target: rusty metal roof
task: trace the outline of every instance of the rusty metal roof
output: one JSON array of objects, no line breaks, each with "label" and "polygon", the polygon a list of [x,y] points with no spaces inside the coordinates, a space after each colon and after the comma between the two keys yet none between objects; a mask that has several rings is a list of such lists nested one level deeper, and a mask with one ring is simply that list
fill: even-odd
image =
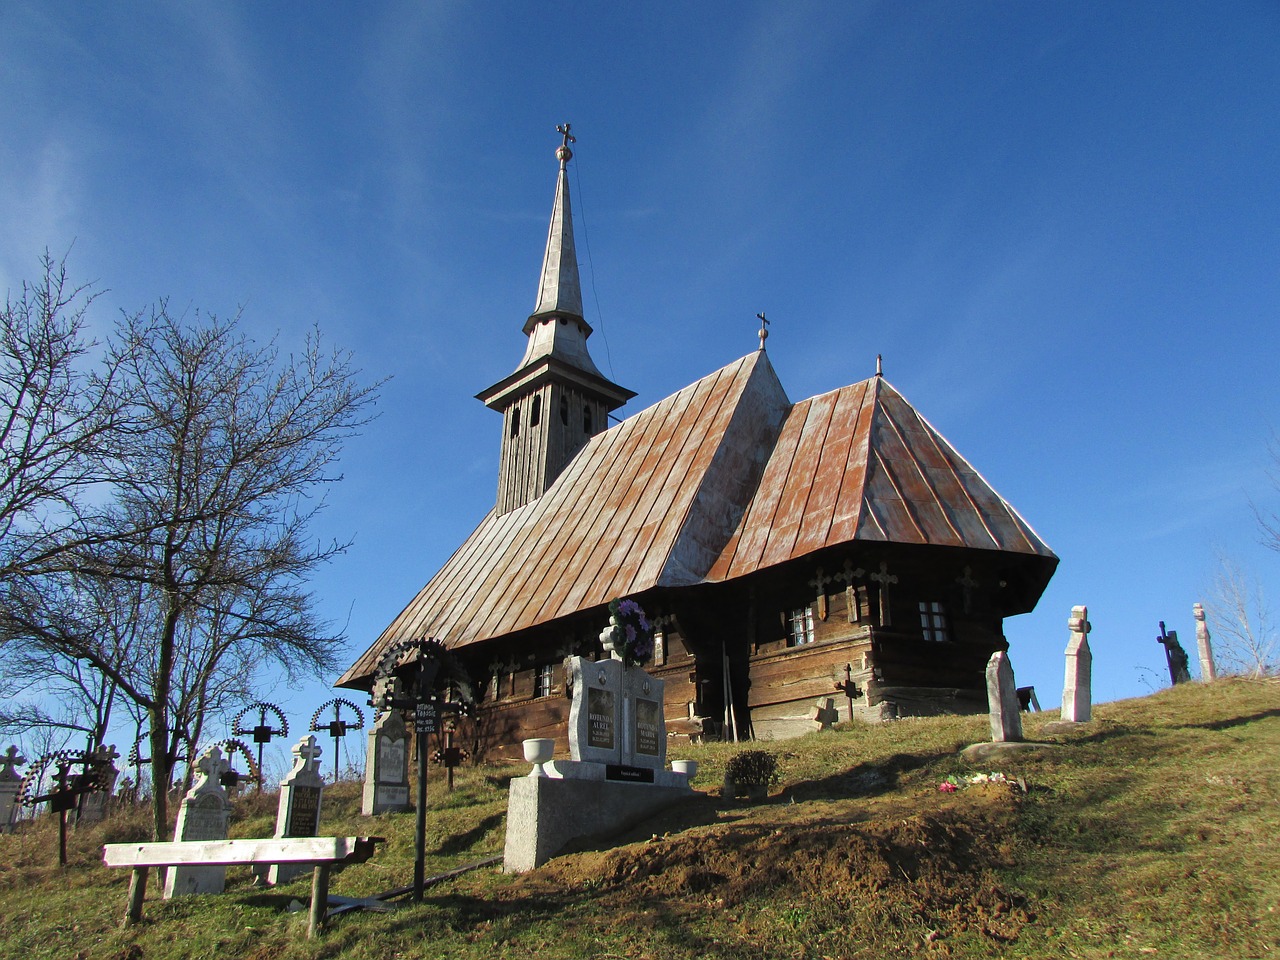
[{"label": "rusty metal roof", "polygon": [[711,581],[727,580],[853,540],[940,545],[1029,554],[1051,558],[1055,555],[1022,518],[891,385],[878,376],[796,404],[788,416],[760,482],[738,528],[706,577]]},{"label": "rusty metal roof", "polygon": [[880,376],[791,405],[763,350],[727,366],[593,438],[541,498],[501,516],[492,511],[362,657],[337,682],[357,686],[370,675],[383,648],[398,640],[433,636],[454,648],[546,623],[652,588],[729,580],[852,540],[934,544],[1052,557],[1052,552],[1007,502]]}]

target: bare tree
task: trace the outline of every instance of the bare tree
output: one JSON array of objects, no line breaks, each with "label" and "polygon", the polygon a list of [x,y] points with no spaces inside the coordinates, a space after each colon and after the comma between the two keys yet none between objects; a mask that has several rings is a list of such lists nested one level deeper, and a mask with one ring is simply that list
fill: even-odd
[{"label": "bare tree", "polygon": [[[93,535],[80,543],[73,568],[16,579],[7,589],[8,633],[51,648],[63,657],[87,660],[148,716],[153,783],[169,784],[176,757],[199,741],[205,716],[232,691],[243,691],[258,669],[268,664],[291,675],[333,669],[342,637],[317,617],[304,578],[346,548],[344,541],[316,542],[308,534],[344,442],[369,421],[377,386],[359,386],[348,353],[323,350],[319,335],[312,334],[299,354],[281,357],[273,342],[259,347],[239,332],[237,321],[173,319],[163,302],[154,311],[122,320],[109,360],[121,378],[118,389],[135,428],[112,433],[111,501]],[[102,645],[85,620],[77,623],[48,609],[49,581],[70,574],[113,584],[116,596],[136,599],[136,616],[145,631],[124,659]],[[166,790],[154,789],[154,834],[161,839],[169,828]]]},{"label": "bare tree", "polygon": [[96,295],[86,286],[76,286],[68,282],[65,261],[56,261],[46,252],[41,261],[43,276],[36,283],[24,283],[18,298],[8,294],[0,318],[0,580],[46,566],[93,537],[83,511],[85,490],[105,479],[104,444],[124,426],[121,415],[127,395],[119,389],[112,366],[99,368],[91,362],[95,344],[85,336],[85,314]]},{"label": "bare tree", "polygon": [[1220,568],[1214,579],[1211,595],[1205,606],[1212,633],[1215,658],[1225,672],[1258,677],[1280,672],[1280,636],[1271,617],[1261,583],[1257,577],[1241,569],[1237,563],[1225,556],[1219,556]]}]

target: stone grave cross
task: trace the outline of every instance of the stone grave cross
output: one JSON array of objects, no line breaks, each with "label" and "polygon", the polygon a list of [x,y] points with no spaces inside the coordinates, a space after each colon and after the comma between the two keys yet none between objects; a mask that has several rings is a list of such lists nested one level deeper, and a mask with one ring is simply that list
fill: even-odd
[{"label": "stone grave cross", "polygon": [[[221,776],[231,767],[218,745],[206,749],[195,762],[197,776],[194,784],[181,801],[174,837],[174,841],[211,840],[226,840],[230,807]],[[178,895],[222,892],[225,885],[225,866],[193,866],[183,865],[170,868],[167,872],[164,893],[165,900]]]},{"label": "stone grave cross", "polygon": [[[291,749],[294,759],[294,766],[281,782],[275,838],[318,836],[319,823],[324,780],[319,771],[319,757],[323,752],[314,735],[309,734],[300,739]],[[267,882],[273,885],[286,882],[310,869],[306,864],[273,864],[267,872]]]},{"label": "stone grave cross", "polygon": [[26,758],[21,756],[17,747],[12,744],[0,758],[0,833],[11,832],[18,818],[20,809],[19,794],[22,777],[15,771],[17,766],[26,762]]}]

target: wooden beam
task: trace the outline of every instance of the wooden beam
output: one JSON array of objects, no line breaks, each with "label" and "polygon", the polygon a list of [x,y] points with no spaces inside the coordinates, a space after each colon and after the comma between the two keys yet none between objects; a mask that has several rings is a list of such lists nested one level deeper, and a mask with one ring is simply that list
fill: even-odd
[{"label": "wooden beam", "polygon": [[105,864],[110,867],[146,867],[196,864],[200,865],[219,866],[253,863],[329,863],[366,859],[372,854],[374,846],[381,838],[355,837],[311,837],[307,838],[283,838],[105,844],[103,848]]}]

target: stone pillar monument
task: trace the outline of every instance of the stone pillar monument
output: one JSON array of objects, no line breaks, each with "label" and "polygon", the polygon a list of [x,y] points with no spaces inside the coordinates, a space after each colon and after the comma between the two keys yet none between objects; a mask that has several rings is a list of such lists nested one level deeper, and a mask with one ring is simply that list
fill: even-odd
[{"label": "stone pillar monument", "polygon": [[[174,841],[226,840],[230,806],[221,780],[230,765],[216,744],[204,751],[196,763],[198,774],[194,784],[181,801],[174,837]],[[168,868],[164,892],[165,900],[181,894],[222,893],[225,883],[225,866],[184,866]]]},{"label": "stone pillar monument", "polygon": [[1065,653],[1066,660],[1064,689],[1062,701],[1061,720],[1083,723],[1091,720],[1091,653],[1087,638],[1092,626],[1087,619],[1087,606],[1073,606],[1069,621],[1070,637]]},{"label": "stone pillar monument", "polygon": [[990,657],[986,670],[987,689],[993,742],[1019,742],[1024,739],[1013,669],[1006,652],[998,651]]},{"label": "stone pillar monument", "polygon": [[1193,607],[1193,614],[1196,624],[1196,635],[1202,682],[1213,682],[1216,678],[1216,671],[1212,650],[1210,633],[1207,626],[1204,608],[1198,601]]},{"label": "stone pillar monument", "polygon": [[[318,835],[322,795],[324,783],[318,769],[322,748],[318,746],[314,735],[307,735],[291,748],[294,759],[293,767],[281,782],[281,786],[275,837],[313,837]],[[267,882],[272,885],[286,882],[311,869],[307,864],[273,864],[267,873]]]}]

